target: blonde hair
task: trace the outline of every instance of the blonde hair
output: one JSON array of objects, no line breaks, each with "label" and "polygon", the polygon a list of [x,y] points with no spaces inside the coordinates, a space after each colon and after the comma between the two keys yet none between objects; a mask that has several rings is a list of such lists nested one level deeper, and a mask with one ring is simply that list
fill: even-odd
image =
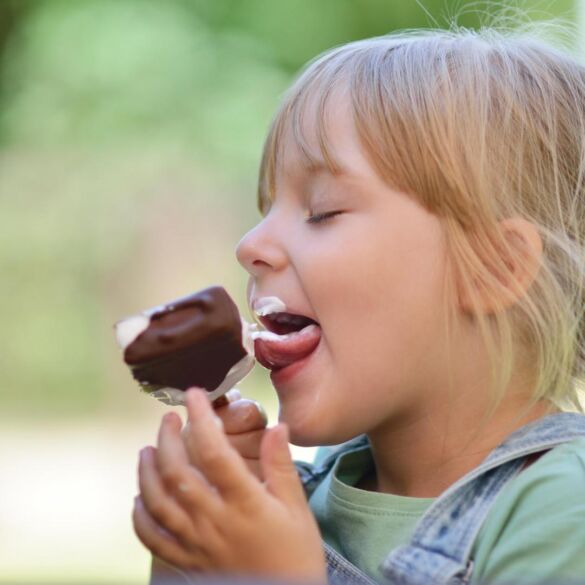
[{"label": "blonde hair", "polygon": [[[527,365],[534,374],[532,401],[547,400],[559,407],[580,409],[577,384],[585,372],[584,290],[585,166],[585,68],[565,53],[529,34],[485,28],[475,31],[465,29],[408,31],[350,43],[330,50],[309,63],[285,96],[266,139],[259,178],[259,208],[275,197],[277,168],[281,159],[285,133],[289,130],[309,167],[319,155],[334,173],[339,169],[328,142],[325,115],[328,99],[336,87],[346,89],[357,132],[369,161],[387,184],[408,194],[441,219],[446,238],[451,272],[459,274],[472,303],[490,358],[494,409],[500,402],[516,368]],[[478,286],[488,293],[502,287],[499,274],[514,282],[501,251],[515,254],[498,226],[501,219],[520,216],[536,226],[544,246],[537,279],[512,307],[487,314],[480,310]],[[308,102],[316,99],[318,115],[314,129],[321,152],[312,152],[302,128]],[[446,307],[451,319],[453,307]]]}]

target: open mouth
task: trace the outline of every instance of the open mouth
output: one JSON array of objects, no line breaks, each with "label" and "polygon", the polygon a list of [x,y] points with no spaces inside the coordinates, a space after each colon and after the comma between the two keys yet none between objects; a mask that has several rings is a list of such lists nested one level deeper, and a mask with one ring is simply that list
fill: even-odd
[{"label": "open mouth", "polygon": [[318,325],[317,322],[307,317],[284,312],[277,312],[264,316],[260,316],[259,319],[263,326],[269,331],[278,335],[286,335],[291,333],[300,331],[309,325],[314,324]]},{"label": "open mouth", "polygon": [[315,350],[321,340],[321,328],[317,322],[305,316],[281,312],[275,312],[258,318],[266,330],[257,332],[254,340],[255,357],[262,366],[274,371],[285,367],[306,357]]}]

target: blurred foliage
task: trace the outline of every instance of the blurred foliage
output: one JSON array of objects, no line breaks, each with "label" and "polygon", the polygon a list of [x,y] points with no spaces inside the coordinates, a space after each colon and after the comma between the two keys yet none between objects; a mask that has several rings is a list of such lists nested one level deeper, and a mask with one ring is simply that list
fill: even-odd
[{"label": "blurred foliage", "polygon": [[[228,159],[231,167],[245,168],[257,161],[257,149],[276,104],[291,75],[307,61],[328,47],[363,37],[383,34],[395,29],[456,23],[466,27],[478,26],[498,5],[482,2],[448,4],[443,0],[428,0],[401,2],[385,0],[288,0],[276,2],[262,0],[88,0],[27,0],[3,3],[2,19],[10,36],[4,43],[2,75],[4,90],[1,126],[4,143],[33,145],[80,144],[103,145],[122,138],[126,141],[169,141],[186,144],[209,164]],[[573,18],[573,0],[556,0],[554,13]],[[523,3],[528,11],[543,5],[542,0]],[[515,13],[509,3],[502,3],[506,13]]]},{"label": "blurred foliage", "polygon": [[[0,0],[0,264],[3,296],[0,317],[5,332],[0,343],[4,414],[93,413],[133,405],[136,391],[122,365],[113,342],[111,323],[125,314],[215,282],[223,283],[243,306],[246,275],[236,262],[232,251],[240,236],[255,223],[255,180],[263,138],[280,96],[302,64],[331,46],[401,28],[444,26],[455,20],[460,26],[475,27],[490,13],[510,10],[509,4],[438,0],[164,0]],[[522,2],[531,17],[551,15],[574,19],[573,0],[539,1]],[[245,384],[269,395],[266,375],[256,372]]]}]

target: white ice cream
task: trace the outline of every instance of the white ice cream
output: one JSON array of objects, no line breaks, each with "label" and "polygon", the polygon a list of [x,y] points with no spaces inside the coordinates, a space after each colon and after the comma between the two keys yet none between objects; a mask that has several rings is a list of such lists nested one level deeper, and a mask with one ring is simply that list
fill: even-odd
[{"label": "white ice cream", "polygon": [[118,343],[122,349],[126,349],[142,332],[146,330],[150,322],[150,318],[141,313],[122,320],[115,324],[115,332]]},{"label": "white ice cream", "polygon": [[257,316],[265,316],[271,313],[280,312],[286,312],[286,306],[284,302],[277,297],[273,296],[268,297],[262,297],[257,300],[254,305],[253,309]]}]

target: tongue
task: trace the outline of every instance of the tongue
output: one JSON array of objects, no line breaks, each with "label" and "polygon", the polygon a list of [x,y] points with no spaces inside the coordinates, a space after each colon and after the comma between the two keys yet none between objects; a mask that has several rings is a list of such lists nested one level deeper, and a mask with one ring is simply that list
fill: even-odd
[{"label": "tongue", "polygon": [[289,365],[307,356],[315,350],[321,338],[321,330],[319,326],[315,324],[311,324],[300,331],[284,335],[279,335],[266,331],[256,333],[254,342],[255,356],[259,363],[263,366],[271,370],[281,368]]}]

